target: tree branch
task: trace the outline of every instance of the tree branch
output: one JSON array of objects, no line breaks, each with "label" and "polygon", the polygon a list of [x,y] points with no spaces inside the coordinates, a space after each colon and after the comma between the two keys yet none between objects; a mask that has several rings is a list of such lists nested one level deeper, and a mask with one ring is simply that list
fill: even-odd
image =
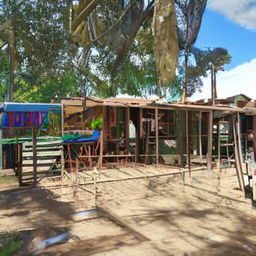
[{"label": "tree branch", "polygon": [[118,26],[122,19],[127,13],[131,6],[131,4],[129,3],[124,11],[117,21],[106,31],[102,33],[99,37],[87,44],[86,47],[91,46],[89,45],[95,44],[95,43],[106,35]]},{"label": "tree branch", "polygon": [[95,10],[95,8],[101,0],[94,0],[84,8],[78,15],[73,22],[71,27],[72,31],[75,31],[76,29],[85,18],[91,13],[94,8]]}]

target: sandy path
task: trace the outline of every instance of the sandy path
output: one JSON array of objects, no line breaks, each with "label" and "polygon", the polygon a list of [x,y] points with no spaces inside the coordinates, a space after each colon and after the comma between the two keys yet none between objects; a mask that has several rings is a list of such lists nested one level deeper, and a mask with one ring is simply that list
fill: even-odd
[{"label": "sandy path", "polygon": [[[61,188],[59,181],[43,180],[39,188],[30,188],[9,190],[5,189],[0,192],[0,232],[32,229],[26,237],[26,248],[18,255],[25,255],[30,251],[31,255],[35,255],[36,241],[68,231],[75,239],[71,237],[66,243],[52,246],[40,251],[36,251],[37,255],[81,255],[256,255],[256,212],[249,199],[245,199],[241,191],[235,189],[237,185],[237,179],[234,169],[228,169],[222,172],[220,182],[214,171],[210,173],[205,170],[193,172],[191,179],[187,173],[184,185],[180,174],[170,175],[162,175],[173,171],[168,168],[130,168],[102,170],[99,182],[97,186],[97,194],[95,199],[95,186],[91,178],[93,174],[89,172],[85,173],[86,179],[80,179],[80,185],[73,188],[68,180]],[[84,219],[74,219],[75,213],[95,208],[97,205],[97,215]],[[149,174],[157,177],[142,178],[143,174],[149,176]]]}]

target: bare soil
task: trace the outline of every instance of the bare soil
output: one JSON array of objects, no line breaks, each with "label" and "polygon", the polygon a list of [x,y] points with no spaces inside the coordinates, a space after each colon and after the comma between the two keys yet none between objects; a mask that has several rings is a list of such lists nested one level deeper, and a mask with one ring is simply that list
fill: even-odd
[{"label": "bare soil", "polygon": [[[0,184],[0,235],[13,234],[18,234],[23,243],[22,248],[13,255],[95,255],[99,256],[130,255],[145,255],[149,256],[168,255],[256,255],[256,210],[251,205],[250,199],[246,199],[243,193],[237,189],[238,185],[235,168],[223,169],[218,180],[217,169],[210,172],[204,169],[186,173],[184,180],[182,174],[177,168],[144,167],[111,169],[101,169],[100,173],[93,170],[88,170],[79,174],[79,184],[74,183],[66,177],[64,179],[46,178],[40,181],[36,188],[26,187],[20,187],[16,184]],[[60,243],[42,247],[42,241],[62,234],[68,234]]]}]

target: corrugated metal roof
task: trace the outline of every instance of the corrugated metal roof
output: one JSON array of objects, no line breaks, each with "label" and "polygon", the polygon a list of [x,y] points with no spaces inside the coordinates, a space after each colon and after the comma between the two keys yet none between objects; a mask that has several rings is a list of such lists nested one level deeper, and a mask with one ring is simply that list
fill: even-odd
[{"label": "corrugated metal roof", "polygon": [[40,111],[44,111],[48,112],[50,108],[51,109],[56,108],[60,109],[62,105],[60,104],[56,104],[38,103],[20,103],[6,102],[2,105],[4,105],[4,112],[9,112],[13,111],[18,112],[31,112]]}]

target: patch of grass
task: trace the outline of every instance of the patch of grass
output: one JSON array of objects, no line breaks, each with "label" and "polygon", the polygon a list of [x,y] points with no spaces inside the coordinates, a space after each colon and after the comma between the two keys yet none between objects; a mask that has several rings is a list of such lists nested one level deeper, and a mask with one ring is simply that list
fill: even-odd
[{"label": "patch of grass", "polygon": [[19,232],[9,232],[5,233],[0,233],[0,242],[4,249],[0,250],[0,256],[8,256],[15,255],[14,253],[19,249],[22,247],[23,243],[21,239],[20,238]]},{"label": "patch of grass", "polygon": [[15,252],[22,247],[23,244],[21,240],[14,242],[5,246],[4,249],[0,250],[0,255],[3,256],[10,256],[14,255]]},{"label": "patch of grass", "polygon": [[10,175],[12,176],[0,176],[0,185],[9,184],[14,184],[18,182],[18,177],[14,175]]}]

